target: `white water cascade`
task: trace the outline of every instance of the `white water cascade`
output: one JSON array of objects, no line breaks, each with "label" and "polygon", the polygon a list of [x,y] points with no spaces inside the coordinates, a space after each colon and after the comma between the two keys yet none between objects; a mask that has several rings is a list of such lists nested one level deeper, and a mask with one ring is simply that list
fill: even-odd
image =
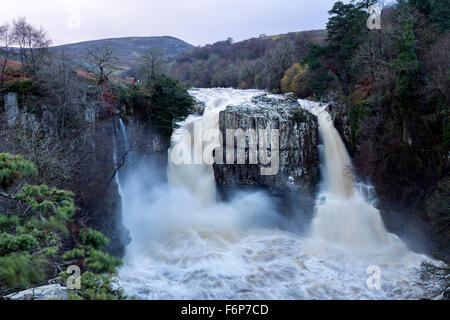
[{"label": "white water cascade", "polygon": [[303,100],[298,100],[303,106],[318,117],[320,134],[323,142],[324,158],[324,187],[318,198],[316,215],[312,223],[312,238],[318,241],[324,241],[345,246],[354,250],[362,250],[366,252],[370,250],[379,250],[386,251],[387,246],[397,254],[403,255],[409,252],[404,244],[397,236],[386,231],[379,211],[358,192],[355,184],[351,161],[345,146],[333,124],[331,117],[326,110],[327,106]]},{"label": "white water cascade", "polygon": [[[318,115],[325,154],[324,186],[318,199],[316,215],[312,222],[311,235],[303,235],[296,231],[294,220],[279,215],[272,199],[263,192],[240,193],[228,202],[216,202],[214,175],[211,165],[175,165],[169,162],[167,182],[153,180],[156,174],[147,167],[131,169],[121,189],[124,223],[130,231],[132,241],[127,248],[124,267],[120,270],[118,279],[126,294],[142,299],[415,299],[423,297],[425,293],[434,288],[434,284],[421,282],[418,271],[421,263],[427,257],[409,251],[395,235],[387,233],[378,212],[360,193],[353,183],[350,159],[325,110],[319,110],[319,105],[301,101],[302,106]],[[189,116],[181,127],[194,134],[195,123],[201,122],[204,128],[218,128],[218,114],[228,105],[238,105],[243,102],[250,103],[253,96],[264,93],[256,90],[216,89],[191,89],[190,94],[207,105],[203,116]],[[381,273],[381,289],[367,287],[367,268],[374,265],[379,266]],[[172,136],[176,141],[183,130],[179,130]],[[193,151],[200,146],[190,141]]]},{"label": "white water cascade", "polygon": [[[218,94],[210,95],[208,91],[202,90],[195,90],[190,92],[199,100],[205,102],[205,109],[202,116],[190,115],[184,122],[181,127],[182,130],[176,130],[172,136],[172,140],[184,139],[182,143],[189,143],[192,151],[188,156],[191,164],[185,164],[175,165],[171,158],[172,150],[169,150],[168,174],[169,182],[173,187],[184,187],[194,194],[203,204],[211,204],[215,202],[216,192],[214,176],[212,165],[204,164],[194,158],[196,153],[202,155],[204,147],[202,143],[197,143],[203,141],[202,134],[210,130],[218,130],[219,126],[219,113],[229,105],[238,104],[245,102],[250,102],[252,97],[260,93],[258,90],[245,90],[240,91],[225,89],[217,89]],[[217,137],[214,137],[212,144],[220,146],[220,142]],[[188,139],[182,132],[190,132],[192,139]],[[196,125],[201,125],[202,130],[196,130]]]}]

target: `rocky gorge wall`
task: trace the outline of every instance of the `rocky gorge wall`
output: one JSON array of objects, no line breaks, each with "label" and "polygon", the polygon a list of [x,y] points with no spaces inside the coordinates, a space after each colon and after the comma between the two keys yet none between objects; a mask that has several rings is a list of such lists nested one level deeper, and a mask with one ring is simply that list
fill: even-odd
[{"label": "rocky gorge wall", "polygon": [[[3,99],[4,110],[2,120],[5,130],[28,130],[32,136],[34,132],[45,137],[53,139],[54,154],[50,151],[48,157],[55,156],[55,159],[46,159],[47,162],[60,161],[63,168],[65,161],[75,167],[65,168],[70,178],[62,176],[58,180],[49,182],[53,185],[74,192],[76,204],[81,223],[99,230],[110,239],[108,251],[117,256],[123,256],[125,252],[124,248],[128,241],[127,232],[121,222],[121,201],[116,181],[113,177],[116,165],[114,159],[115,147],[113,141],[119,128],[118,117],[113,115],[105,117],[97,104],[87,102],[84,98],[76,102],[82,113],[79,132],[74,136],[76,147],[70,152],[60,154],[56,160],[56,146],[58,139],[55,132],[54,119],[55,115],[51,111],[51,106],[47,106],[37,98],[33,104],[19,105],[17,93],[5,93]],[[0,150],[0,152],[20,152],[20,146],[16,149],[13,145],[10,149]],[[40,113],[33,112],[38,105]],[[2,144],[2,149],[6,148],[6,144]],[[35,150],[39,152],[39,146]]]}]

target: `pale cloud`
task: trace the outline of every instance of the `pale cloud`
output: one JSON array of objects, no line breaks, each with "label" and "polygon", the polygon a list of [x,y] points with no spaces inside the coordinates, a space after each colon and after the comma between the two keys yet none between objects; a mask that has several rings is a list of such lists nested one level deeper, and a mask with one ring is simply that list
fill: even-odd
[{"label": "pale cloud", "polygon": [[325,28],[328,12],[336,0],[269,0],[194,0],[188,1],[176,0],[39,0],[13,0],[0,10],[0,24],[24,15],[31,23],[45,28],[55,44],[61,44],[96,39],[131,36],[149,36],[168,35],[177,37],[195,45],[202,45],[231,37],[236,40],[242,40],[264,34],[278,34],[287,32]]}]

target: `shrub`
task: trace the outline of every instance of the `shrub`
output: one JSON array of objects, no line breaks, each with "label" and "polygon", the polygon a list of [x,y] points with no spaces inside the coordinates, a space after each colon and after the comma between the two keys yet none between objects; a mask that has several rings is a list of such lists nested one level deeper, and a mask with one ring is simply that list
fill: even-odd
[{"label": "shrub", "polygon": [[68,292],[68,298],[72,300],[122,300],[127,298],[124,294],[123,289],[118,288],[116,280],[111,275],[107,274],[96,274],[92,272],[85,272],[81,277],[81,282],[84,288],[80,290],[72,290]]},{"label": "shrub", "polygon": [[193,98],[189,94],[186,87],[185,87],[177,80],[172,79],[164,75],[160,75],[154,82],[151,89],[151,119],[155,122],[155,126],[163,131],[166,135],[170,136],[174,128],[177,128],[177,123],[185,119],[191,112],[194,102]]},{"label": "shrub", "polygon": [[312,94],[312,92],[309,87],[308,65],[302,65],[299,63],[294,63],[290,68],[286,70],[285,74],[281,81],[281,87],[283,92],[290,92],[294,93],[298,97],[305,98]]},{"label": "shrub", "polygon": [[308,121],[309,117],[308,113],[304,110],[301,108],[295,107],[297,108],[292,108],[292,110],[290,112],[290,116],[292,120],[299,123]]},{"label": "shrub", "polygon": [[26,80],[22,81],[15,81],[9,84],[0,90],[3,92],[12,92],[16,93],[20,95],[35,95],[35,96],[39,95],[39,91],[32,80]]},{"label": "shrub", "polygon": [[0,234],[0,254],[4,254],[17,251],[30,251],[35,248],[39,246],[39,241],[34,237],[30,234],[24,233],[26,234],[20,234],[16,235],[4,232]]},{"label": "shrub", "polygon": [[6,231],[11,230],[11,229],[16,227],[19,223],[19,217],[17,216],[9,216],[4,214],[0,214],[0,231]]},{"label": "shrub", "polygon": [[49,262],[45,257],[38,255],[39,256],[34,256],[26,252],[18,252],[16,253],[12,253],[5,256],[0,256],[0,290],[3,287],[13,287],[17,289],[25,288],[26,287],[33,283],[41,283],[45,280],[47,268],[49,267]]},{"label": "shrub", "polygon": [[108,243],[108,239],[100,232],[89,228],[88,231],[81,230],[80,232],[82,241],[85,245],[91,246],[95,248],[96,249],[103,249]]},{"label": "shrub", "polygon": [[73,195],[71,192],[49,187],[45,185],[36,186],[32,185],[25,185],[17,196],[18,199],[23,201],[31,207],[34,212],[38,213],[42,216],[48,218],[53,214],[62,219],[67,220],[71,218],[75,212],[75,207],[73,199]]},{"label": "shrub", "polygon": [[448,151],[450,148],[450,119],[448,118],[446,118],[443,122],[443,127],[442,132],[443,138],[444,146]]},{"label": "shrub", "polygon": [[175,128],[177,127],[177,123],[183,121],[192,111],[194,105],[194,101],[187,91],[187,88],[178,81],[162,74],[156,76],[148,86],[144,86],[139,84],[120,85],[115,88],[120,103],[126,106],[126,110],[128,114],[132,114],[146,121],[151,119],[154,126],[162,131],[165,135],[170,136]]},{"label": "shrub", "polygon": [[[40,284],[49,276],[53,268],[50,268],[62,246],[61,234],[68,234],[67,224],[75,212],[74,202],[72,193],[43,185],[37,186],[25,184],[17,195],[7,195],[7,199],[11,200],[10,213],[6,214],[0,214],[0,290],[1,294]],[[22,157],[9,154],[0,154],[0,167],[2,186],[7,187],[22,176],[36,174],[36,169],[33,163],[22,158]]]},{"label": "shrub", "polygon": [[[7,85],[0,90],[1,93],[12,92],[17,93],[18,99],[18,106],[23,107],[28,99],[33,96],[40,96],[41,94],[38,88],[32,80],[26,80],[22,81],[15,81]],[[41,110],[35,109],[31,111],[34,113],[39,113]]]},{"label": "shrub", "polygon": [[0,185],[3,189],[7,189],[11,185],[18,179],[27,176],[37,175],[37,170],[34,164],[31,162],[22,158],[20,155],[12,155],[8,153],[0,153]]},{"label": "shrub", "polygon": [[90,228],[87,230],[80,230],[79,234],[81,243],[71,250],[64,253],[63,255],[63,259],[68,260],[78,260],[80,261],[79,265],[84,265],[88,271],[93,271],[97,273],[114,273],[116,268],[122,264],[122,260],[107,253],[102,250],[109,240],[100,232]]}]

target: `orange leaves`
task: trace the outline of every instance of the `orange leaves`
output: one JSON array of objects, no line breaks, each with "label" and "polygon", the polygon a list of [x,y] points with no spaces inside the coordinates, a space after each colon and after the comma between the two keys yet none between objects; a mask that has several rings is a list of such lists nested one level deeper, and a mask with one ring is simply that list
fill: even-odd
[{"label": "orange leaves", "polygon": [[363,100],[367,99],[371,93],[373,89],[372,78],[369,77],[358,82],[358,83],[352,90],[353,103],[356,104]]}]

